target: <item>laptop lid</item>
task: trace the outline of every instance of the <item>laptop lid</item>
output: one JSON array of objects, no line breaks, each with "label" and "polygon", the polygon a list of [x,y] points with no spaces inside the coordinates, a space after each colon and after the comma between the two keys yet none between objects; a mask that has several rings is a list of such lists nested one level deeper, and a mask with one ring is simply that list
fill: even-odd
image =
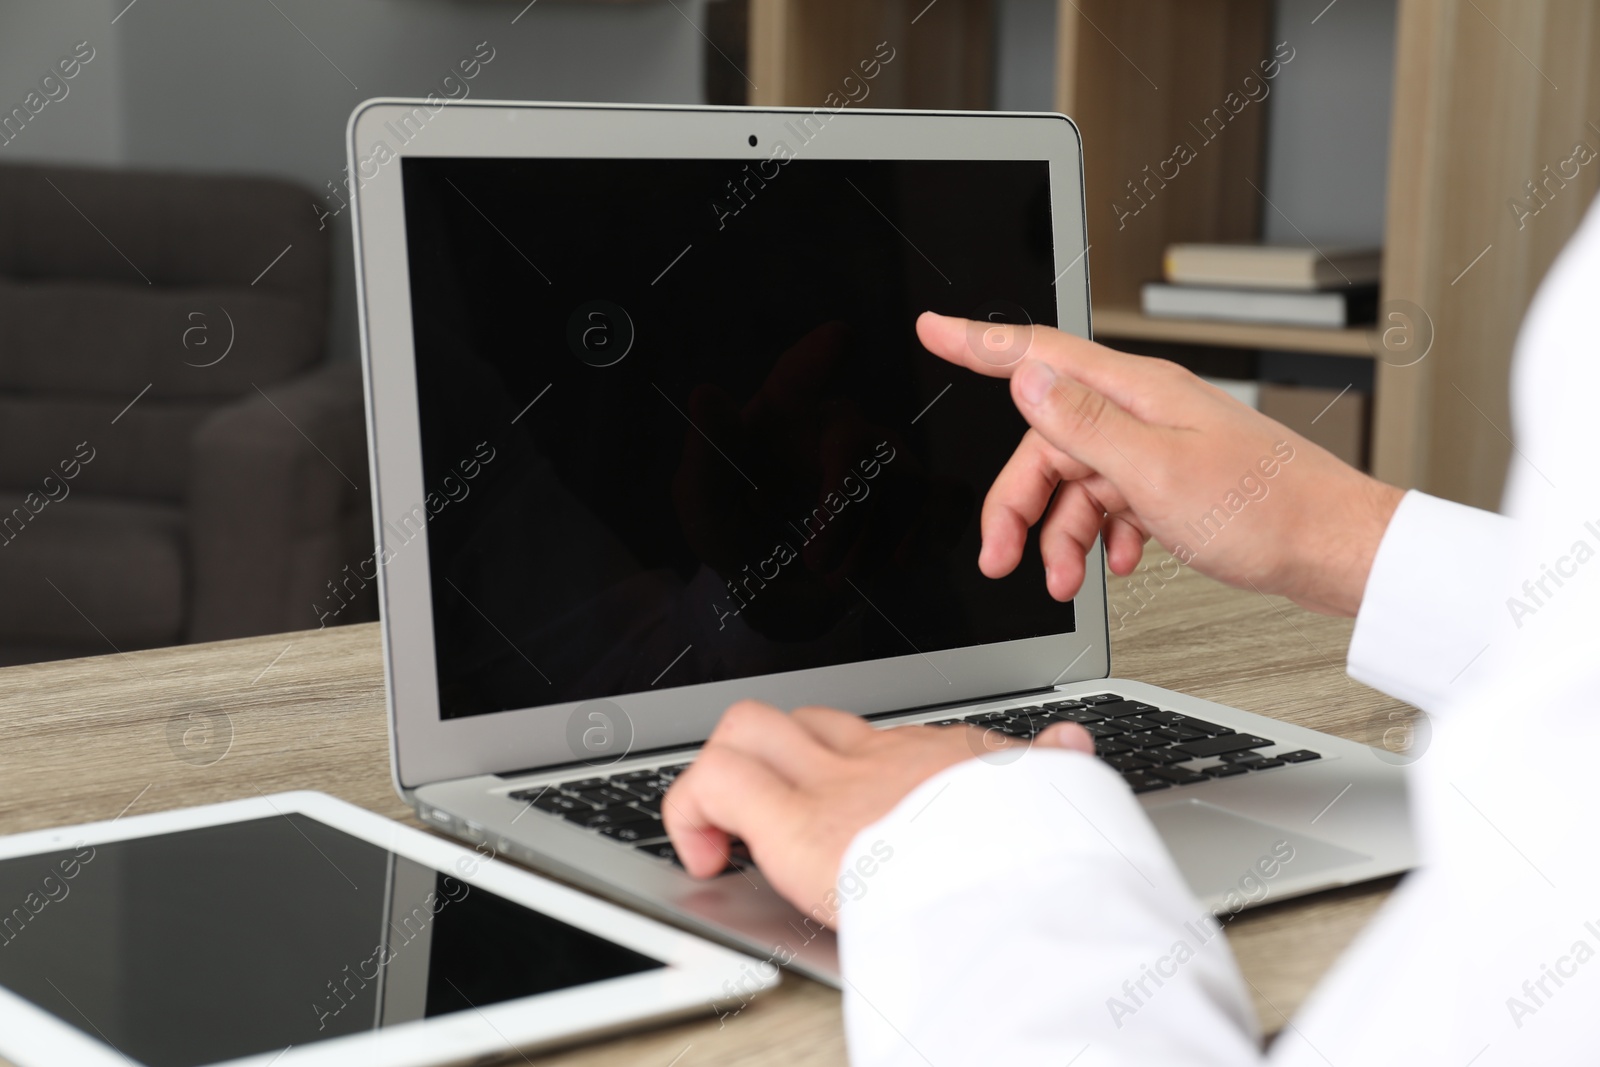
[{"label": "laptop lid", "polygon": [[[1090,332],[1081,157],[1077,128],[1060,115],[375,101],[351,115],[349,143],[378,551],[362,572],[379,583],[396,781],[404,790],[448,778],[587,762],[704,740],[728,703],[751,696],[785,707],[821,702],[865,714],[988,698],[1109,673],[1104,585],[1093,578],[1070,606],[1048,599],[1035,542],[1015,574],[995,582],[977,572],[978,520],[984,493],[1026,428],[1001,381],[960,371],[922,350],[913,328],[920,310]],[[1098,544],[1087,573],[1102,575]]]}]

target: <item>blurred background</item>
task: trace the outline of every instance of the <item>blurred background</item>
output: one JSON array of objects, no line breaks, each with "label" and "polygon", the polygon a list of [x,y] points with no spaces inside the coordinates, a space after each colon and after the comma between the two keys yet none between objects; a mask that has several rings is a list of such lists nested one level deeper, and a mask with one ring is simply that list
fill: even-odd
[{"label": "blurred background", "polygon": [[[343,136],[351,108],[373,96],[779,105],[1064,110],[1084,131],[1096,337],[1119,348],[1177,359],[1381,478],[1480,506],[1496,506],[1511,449],[1507,370],[1517,326],[1537,283],[1600,184],[1600,11],[1588,0],[442,0],[11,0],[0,6],[0,604],[0,665],[366,621],[377,615]],[[1332,326],[1177,315],[1152,308],[1146,285],[1172,278],[1167,249],[1184,242],[1252,242],[1384,252],[1371,302]],[[866,88],[850,75],[886,41],[896,56]]]}]

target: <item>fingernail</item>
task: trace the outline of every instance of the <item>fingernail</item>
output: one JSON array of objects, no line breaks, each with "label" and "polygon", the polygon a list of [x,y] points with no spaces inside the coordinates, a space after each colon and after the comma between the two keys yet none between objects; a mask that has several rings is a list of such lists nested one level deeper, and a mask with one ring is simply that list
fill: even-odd
[{"label": "fingernail", "polygon": [[1030,360],[1023,363],[1016,373],[1017,388],[1024,401],[1032,405],[1040,404],[1053,386],[1055,381],[1055,374],[1047,364],[1034,360]]}]

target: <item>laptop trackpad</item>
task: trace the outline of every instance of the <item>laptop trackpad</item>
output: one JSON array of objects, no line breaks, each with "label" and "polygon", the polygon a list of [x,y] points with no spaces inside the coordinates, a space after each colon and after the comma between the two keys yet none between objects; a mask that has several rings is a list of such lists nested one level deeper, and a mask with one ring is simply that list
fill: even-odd
[{"label": "laptop trackpad", "polygon": [[[1217,899],[1231,892],[1260,899],[1263,885],[1269,898],[1273,881],[1287,873],[1302,885],[1305,878],[1368,860],[1372,858],[1300,832],[1252,819],[1200,801],[1191,800],[1148,808],[1147,813],[1170,850],[1192,891],[1202,899]],[[1274,872],[1272,878],[1262,877],[1266,869]]]}]

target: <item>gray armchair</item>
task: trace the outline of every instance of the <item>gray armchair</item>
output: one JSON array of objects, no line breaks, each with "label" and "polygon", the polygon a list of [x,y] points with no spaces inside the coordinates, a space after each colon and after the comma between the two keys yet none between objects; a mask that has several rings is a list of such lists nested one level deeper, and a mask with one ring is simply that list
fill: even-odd
[{"label": "gray armchair", "polygon": [[[329,233],[318,230],[313,193],[280,181],[39,166],[0,166],[0,534],[0,664],[306,628],[319,624],[319,607],[338,606],[328,588],[373,551],[359,367],[323,363],[329,283]],[[375,617],[369,589],[334,620],[341,623]]]}]

